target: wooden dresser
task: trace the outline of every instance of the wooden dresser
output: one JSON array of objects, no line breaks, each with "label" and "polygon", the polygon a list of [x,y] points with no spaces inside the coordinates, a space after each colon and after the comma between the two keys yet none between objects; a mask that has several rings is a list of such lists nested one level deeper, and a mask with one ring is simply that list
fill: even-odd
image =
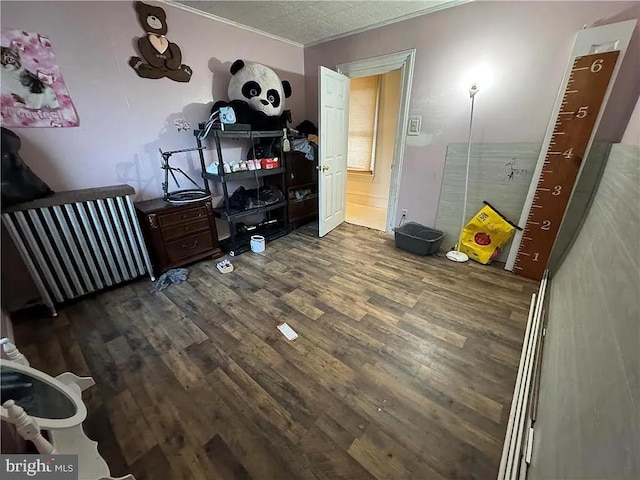
[{"label": "wooden dresser", "polygon": [[151,257],[154,274],[159,275],[169,269],[183,266],[194,261],[212,256],[216,257],[221,255],[212,207],[210,200],[182,205],[173,205],[166,202],[161,198],[135,203],[136,210]]}]

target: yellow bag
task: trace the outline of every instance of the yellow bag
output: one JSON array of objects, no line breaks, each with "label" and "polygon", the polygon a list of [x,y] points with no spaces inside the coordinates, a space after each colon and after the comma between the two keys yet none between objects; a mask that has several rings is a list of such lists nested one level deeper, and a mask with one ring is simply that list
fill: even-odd
[{"label": "yellow bag", "polygon": [[485,206],[469,221],[462,231],[460,251],[468,255],[470,258],[483,264],[488,264],[500,254],[502,248],[511,238],[516,230],[515,226],[494,209],[485,201]]}]

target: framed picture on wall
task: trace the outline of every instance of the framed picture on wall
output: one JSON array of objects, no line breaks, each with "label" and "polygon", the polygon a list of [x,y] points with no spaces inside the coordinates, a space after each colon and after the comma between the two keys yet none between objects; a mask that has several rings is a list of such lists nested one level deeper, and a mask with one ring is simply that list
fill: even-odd
[{"label": "framed picture on wall", "polygon": [[0,35],[1,57],[0,81],[1,87],[0,108],[2,117],[0,123],[3,127],[77,127],[79,123],[75,109],[56,61],[51,42],[48,37],[37,33],[30,33],[18,30],[3,30]]}]

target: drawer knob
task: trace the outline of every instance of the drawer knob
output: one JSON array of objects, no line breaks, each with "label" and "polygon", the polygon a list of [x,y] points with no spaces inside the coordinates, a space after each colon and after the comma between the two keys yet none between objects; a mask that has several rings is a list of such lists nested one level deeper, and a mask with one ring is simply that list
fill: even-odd
[{"label": "drawer knob", "polygon": [[196,239],[194,239],[191,245],[183,244],[182,247],[183,248],[187,250],[190,250],[194,248],[198,245],[198,240]]}]

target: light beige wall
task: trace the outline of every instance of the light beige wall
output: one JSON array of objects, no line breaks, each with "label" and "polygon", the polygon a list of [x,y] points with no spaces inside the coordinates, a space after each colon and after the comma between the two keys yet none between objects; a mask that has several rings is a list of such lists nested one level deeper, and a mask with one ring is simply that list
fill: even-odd
[{"label": "light beige wall", "polygon": [[354,173],[347,173],[347,202],[366,206],[387,209],[391,172],[400,97],[401,77],[400,69],[381,76],[381,93],[379,105],[376,158],[373,175]]},{"label": "light beige wall", "polygon": [[[469,98],[460,82],[473,70],[483,64],[487,65],[494,76],[491,86],[482,87],[476,102],[478,127],[474,135],[474,142],[542,142],[576,34],[584,25],[593,26],[639,17],[638,0],[631,2],[601,1],[475,1],[316,45],[304,49],[305,75],[308,119],[316,122],[318,109],[318,66],[328,67],[415,48],[416,55],[409,110],[409,115],[423,115],[421,134],[406,139],[399,191],[397,219],[401,209],[408,208],[410,220],[429,226],[435,225],[447,148],[450,143],[467,141],[469,119]],[[640,59],[638,42],[633,41],[624,61],[631,67],[624,77],[629,92],[637,96],[640,86],[637,81]],[[630,114],[634,106],[620,103],[618,118],[612,119],[610,130],[617,130],[620,119]],[[617,133],[604,140],[619,141]],[[534,41],[540,37],[545,41]]]}]

